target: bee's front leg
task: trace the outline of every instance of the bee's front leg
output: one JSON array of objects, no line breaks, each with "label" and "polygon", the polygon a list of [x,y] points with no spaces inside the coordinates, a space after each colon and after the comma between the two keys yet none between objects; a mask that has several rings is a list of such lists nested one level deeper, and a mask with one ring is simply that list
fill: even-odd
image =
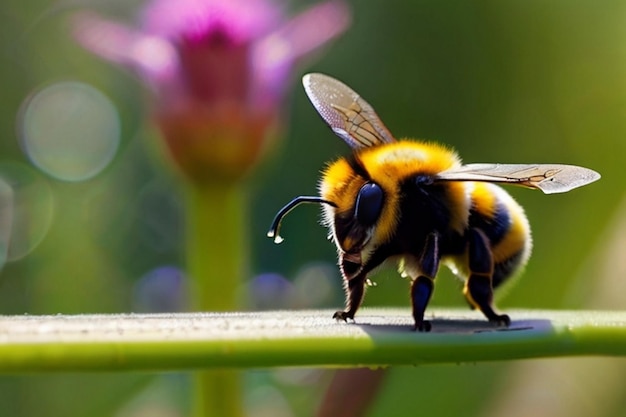
[{"label": "bee's front leg", "polygon": [[338,311],[334,314],[333,318],[340,320],[354,319],[354,315],[360,306],[364,297],[368,274],[373,270],[384,262],[388,258],[389,254],[385,249],[381,250],[376,250],[365,260],[362,259],[360,253],[340,253],[339,258],[339,264],[343,279],[346,296],[346,310],[342,311]]},{"label": "bee's front leg", "polygon": [[334,313],[333,318],[339,320],[347,321],[349,319],[353,320],[356,312],[360,306],[364,296],[366,279],[366,274],[360,274],[355,277],[348,280],[344,278],[344,284],[346,295],[346,309],[342,311],[338,311]]},{"label": "bee's front leg", "polygon": [[343,279],[346,296],[346,309],[343,311],[337,311],[332,317],[336,319],[346,321],[349,319],[353,320],[356,312],[360,306],[364,296],[367,277],[367,271],[364,269],[359,256],[350,255],[342,253],[339,258],[339,264]]}]

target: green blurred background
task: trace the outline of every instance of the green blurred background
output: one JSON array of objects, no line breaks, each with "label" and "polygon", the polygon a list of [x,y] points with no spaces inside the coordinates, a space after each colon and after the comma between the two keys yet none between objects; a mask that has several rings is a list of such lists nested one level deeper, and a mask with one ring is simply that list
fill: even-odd
[{"label": "green blurred background", "polygon": [[[583,308],[622,309],[626,303],[624,253],[626,116],[626,3],[622,1],[398,1],[361,0],[352,4],[354,19],[351,29],[314,63],[299,70],[326,72],[348,83],[375,107],[394,135],[435,140],[454,146],[466,162],[506,162],[571,163],[595,168],[604,176],[600,182],[564,195],[549,196],[523,189],[509,190],[526,209],[534,232],[534,253],[522,278],[499,303],[500,308]],[[22,236],[25,256],[6,263],[0,271],[0,314],[100,313],[184,309],[182,202],[177,175],[166,161],[153,127],[147,122],[146,93],[132,75],[95,58],[73,43],[66,24],[70,12],[89,7],[122,19],[130,19],[141,1],[64,2],[4,0],[0,6],[0,173],[19,184],[21,208],[27,217]],[[606,359],[558,360],[392,369],[368,416],[440,415],[487,416],[496,415],[607,416],[626,415],[624,360]],[[314,300],[291,300],[281,292],[256,296],[243,287],[247,308],[340,307],[343,298],[333,247],[320,225],[317,208],[300,208],[283,222],[284,243],[277,247],[264,235],[277,209],[296,195],[315,194],[318,175],[325,162],[346,153],[349,149],[327,129],[308,102],[297,79],[293,80],[284,140],[250,181],[250,281],[259,276],[283,277],[291,282],[313,271],[322,275],[329,290]],[[18,114],[27,97],[43,85],[70,80],[88,83],[111,99],[120,115],[121,141],[113,160],[99,175],[82,182],[61,181],[35,168],[20,149]],[[185,416],[188,382],[184,375],[86,375],[10,376],[0,378],[0,416]],[[247,378],[249,415],[309,416],[330,375],[319,370],[283,371],[250,373]],[[408,305],[407,284],[390,268],[373,277],[379,285],[368,292],[365,305]],[[432,304],[462,306],[461,284],[442,270]],[[172,299],[149,287],[154,275],[165,274],[183,287],[165,291]],[[311,2],[289,2],[294,11]]]}]

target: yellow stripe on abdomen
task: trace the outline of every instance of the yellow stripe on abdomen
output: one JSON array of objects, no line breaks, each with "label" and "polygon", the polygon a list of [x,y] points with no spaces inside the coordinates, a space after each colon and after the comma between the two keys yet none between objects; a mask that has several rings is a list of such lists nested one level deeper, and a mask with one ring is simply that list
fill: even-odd
[{"label": "yellow stripe on abdomen", "polygon": [[521,269],[528,259],[532,245],[530,227],[523,209],[505,190],[496,185],[488,183],[473,183],[468,186],[471,203],[469,227],[476,227],[482,230],[489,239],[494,262],[494,286],[498,285]]}]

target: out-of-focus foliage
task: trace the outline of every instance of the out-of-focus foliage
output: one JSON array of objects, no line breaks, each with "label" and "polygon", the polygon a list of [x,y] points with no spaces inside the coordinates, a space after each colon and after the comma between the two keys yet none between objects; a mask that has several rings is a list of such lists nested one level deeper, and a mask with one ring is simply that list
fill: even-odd
[{"label": "out-of-focus foliage", "polygon": [[[622,210],[626,124],[626,3],[619,1],[523,1],[361,1],[353,3],[354,26],[310,70],[326,72],[348,83],[372,104],[394,134],[440,141],[455,147],[466,162],[550,162],[578,164],[594,168],[604,176],[600,182],[565,195],[549,196],[523,189],[509,190],[525,207],[534,232],[534,253],[524,274],[499,306],[574,308],[589,305],[600,308],[624,308],[626,299],[589,298],[607,278],[624,246],[615,226],[626,213]],[[0,273],[0,314],[110,312],[168,308],[162,304],[151,306],[137,291],[151,288],[145,281],[169,271],[173,282],[180,280],[182,252],[180,197],[176,178],[154,139],[154,130],[145,122],[141,86],[131,75],[95,59],[71,41],[66,18],[77,7],[94,6],[128,21],[139,1],[64,3],[6,0],[0,7],[0,77],[2,84],[0,106],[0,175],[19,192],[15,197],[23,214],[35,216],[18,240],[28,255],[4,264]],[[613,376],[596,380],[606,388],[589,391],[584,360],[576,368],[559,361],[392,370],[371,415],[495,415],[505,407],[499,398],[511,399],[511,408],[529,402],[551,405],[551,415],[578,415],[597,399],[605,405],[595,415],[623,415],[624,399],[610,388],[623,385],[623,361],[603,362],[594,369],[614,369]],[[308,282],[295,280],[309,262],[334,263],[334,247],[326,241],[316,208],[301,208],[284,222],[285,243],[276,247],[264,234],[276,210],[295,195],[315,193],[318,173],[326,161],[346,153],[349,149],[324,126],[299,87],[292,94],[287,141],[251,181],[255,198],[250,209],[252,273],[286,277],[286,287],[277,283],[282,294],[295,292],[288,282]],[[82,182],[67,182],[38,169],[21,150],[20,106],[40,88],[61,81],[76,81],[96,88],[113,103],[120,121],[119,146],[111,163],[98,174]],[[150,393],[181,385],[178,379],[165,379],[146,385],[146,378],[134,375],[96,376],[2,377],[0,400],[7,415],[91,416],[112,415],[135,416],[151,408]],[[315,373],[251,374],[248,407],[276,415],[310,415],[325,377]],[[366,304],[408,305],[407,284],[390,268],[373,279],[380,284],[368,292]],[[445,272],[438,280],[433,304],[461,304],[460,285]],[[551,376],[548,392],[556,386],[570,386],[543,397],[533,390],[543,373]],[[331,295],[318,301],[324,307],[340,303],[340,283],[337,276]],[[174,407],[180,397],[171,393],[162,415],[181,415],[185,406]],[[267,294],[250,305],[273,308]],[[278,307],[310,305],[282,299]],[[582,404],[586,406],[559,409],[556,404]],[[267,398],[281,407],[273,412]],[[292,2],[294,9],[311,2]],[[129,399],[139,388],[141,396]]]}]

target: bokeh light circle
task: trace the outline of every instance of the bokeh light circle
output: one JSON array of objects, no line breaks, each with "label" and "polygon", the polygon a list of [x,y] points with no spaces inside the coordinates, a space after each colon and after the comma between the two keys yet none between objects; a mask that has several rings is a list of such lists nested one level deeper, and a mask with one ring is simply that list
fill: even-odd
[{"label": "bokeh light circle", "polygon": [[146,273],[136,284],[134,289],[133,304],[134,311],[145,313],[175,312],[187,310],[188,305],[188,296],[187,279],[183,271],[176,267],[172,266],[160,266]]},{"label": "bokeh light circle", "polygon": [[44,177],[33,169],[23,164],[12,162],[0,163],[0,216],[0,247],[5,253],[1,255],[6,262],[17,261],[30,253],[43,241],[51,226],[54,213],[54,200],[52,190]]},{"label": "bokeh light circle", "polygon": [[112,160],[119,146],[121,129],[119,115],[113,103],[100,91],[84,83],[72,81],[66,81],[50,85],[32,94],[22,106],[18,122],[20,139],[23,150],[34,165],[52,177],[66,181],[81,181],[89,179],[101,172]]},{"label": "bokeh light circle", "polygon": [[7,181],[0,177],[0,271],[8,259],[9,245],[11,241],[11,236],[13,217],[13,205],[14,199],[13,190]]}]

